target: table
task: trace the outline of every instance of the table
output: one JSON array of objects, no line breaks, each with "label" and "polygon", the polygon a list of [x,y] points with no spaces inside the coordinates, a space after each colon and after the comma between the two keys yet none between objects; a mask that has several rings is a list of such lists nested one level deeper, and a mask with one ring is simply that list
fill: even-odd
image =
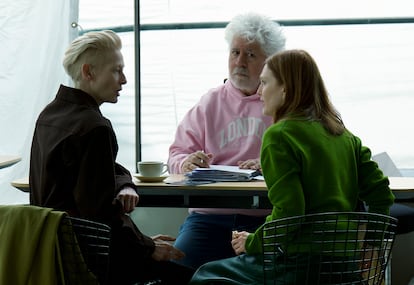
[{"label": "table", "polygon": [[[201,208],[205,207],[224,208],[239,208],[268,209],[272,207],[267,197],[267,189],[264,181],[236,182],[223,182],[194,186],[179,186],[166,183],[178,181],[183,179],[183,175],[172,175],[163,182],[152,183],[144,182],[135,179],[134,182],[137,185],[140,198],[139,206],[144,207],[182,207]],[[390,183],[390,187],[397,199],[414,199],[414,177],[389,177]]]},{"label": "table", "polygon": [[390,185],[390,187],[394,194],[397,200],[403,200],[414,199],[414,177],[389,177]]},{"label": "table", "polygon": [[183,175],[171,175],[163,182],[154,183],[144,182],[134,179],[134,183],[137,185],[140,196],[140,200],[139,205],[143,207],[179,207],[206,208],[210,207],[219,208],[236,208],[269,209],[271,205],[267,197],[267,189],[264,181],[234,182],[219,182],[208,184],[193,186],[173,185],[168,183],[179,181],[184,179]]},{"label": "table", "polygon": [[11,184],[14,187],[24,192],[30,192],[29,181],[29,177],[22,177],[24,178],[17,179],[12,181]]},{"label": "table", "polygon": [[8,167],[20,161],[21,159],[21,157],[20,156],[10,155],[0,155],[0,169]]},{"label": "table", "polygon": [[[181,186],[168,184],[165,182],[175,182],[183,179],[183,175],[171,175],[164,182],[148,183],[141,182],[134,177],[134,182],[137,186],[140,194],[140,199],[139,206],[146,207],[182,207],[186,208],[190,207],[199,208],[205,207],[226,208],[267,208],[271,207],[267,197],[267,189],[264,181],[236,182],[220,182],[209,184],[194,186]],[[397,199],[405,200],[410,199],[414,199],[414,177],[389,177],[390,183],[390,187]],[[11,182],[11,185],[25,192],[29,192],[29,181],[28,176]]]}]

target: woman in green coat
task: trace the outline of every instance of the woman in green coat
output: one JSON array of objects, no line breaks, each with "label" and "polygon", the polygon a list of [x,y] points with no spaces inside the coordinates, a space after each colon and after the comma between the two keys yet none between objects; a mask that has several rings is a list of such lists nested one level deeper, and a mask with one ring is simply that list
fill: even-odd
[{"label": "woman in green coat", "polygon": [[[361,140],[346,129],[340,115],[329,100],[328,94],[316,63],[305,50],[287,50],[275,54],[268,58],[261,74],[259,94],[264,104],[263,113],[273,117],[273,123],[264,134],[261,151],[261,166],[268,190],[268,197],[273,206],[272,212],[265,221],[307,214],[336,211],[356,211],[361,200],[365,202],[369,212],[389,214],[389,208],[393,203],[394,197],[389,187],[389,181],[371,158],[371,151],[361,144]],[[237,257],[211,262],[200,267],[189,284],[263,284],[262,245],[263,227],[260,227],[255,233],[239,232],[233,235],[232,245]]]}]

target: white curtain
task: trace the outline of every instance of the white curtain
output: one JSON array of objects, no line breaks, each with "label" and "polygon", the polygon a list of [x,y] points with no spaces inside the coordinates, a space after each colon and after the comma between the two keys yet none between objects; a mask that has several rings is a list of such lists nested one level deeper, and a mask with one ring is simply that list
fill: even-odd
[{"label": "white curtain", "polygon": [[40,111],[53,99],[60,84],[69,84],[69,80],[64,71],[62,64],[62,60],[64,52],[69,43],[77,36],[78,32],[76,28],[72,28],[71,23],[78,20],[78,0],[67,0],[63,1],[49,0],[1,0],[0,5],[0,132],[0,154],[7,155],[18,155],[22,157],[21,161],[11,167],[0,169],[0,204],[12,204],[29,203],[29,195],[14,188],[9,184],[13,180],[28,176],[31,143],[35,122]]}]

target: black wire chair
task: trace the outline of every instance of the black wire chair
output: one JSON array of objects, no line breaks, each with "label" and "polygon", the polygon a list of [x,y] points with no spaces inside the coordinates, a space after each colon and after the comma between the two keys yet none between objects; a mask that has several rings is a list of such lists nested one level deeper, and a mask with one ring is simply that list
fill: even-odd
[{"label": "black wire chair", "polygon": [[[62,220],[59,229],[59,236],[60,254],[62,263],[62,267],[65,285],[104,285],[109,284],[109,258],[111,235],[111,229],[108,225],[84,219],[66,216]],[[152,280],[145,282],[139,282],[133,285],[154,285],[161,284],[161,280]]]},{"label": "black wire chair", "polygon": [[364,212],[328,212],[280,219],[268,222],[264,225],[263,246],[263,265],[265,284],[301,285],[336,284],[364,284],[371,285],[382,284],[396,234],[397,219],[389,216]]},{"label": "black wire chair", "polygon": [[109,254],[110,244],[111,230],[108,225],[88,220],[66,216],[62,219],[59,230],[59,238],[60,252],[65,282],[66,285],[77,284],[106,284],[108,277]]}]

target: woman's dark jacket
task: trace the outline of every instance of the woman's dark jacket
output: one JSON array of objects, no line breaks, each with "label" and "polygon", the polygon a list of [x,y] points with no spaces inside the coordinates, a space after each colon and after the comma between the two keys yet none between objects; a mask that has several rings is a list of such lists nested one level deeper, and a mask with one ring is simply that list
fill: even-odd
[{"label": "woman's dark jacket", "polygon": [[[66,211],[71,215],[105,223],[111,225],[114,241],[124,243],[118,248],[128,249],[136,263],[138,259],[144,260],[150,257],[154,249],[154,243],[151,238],[144,235],[138,230],[129,217],[122,212],[122,208],[115,200],[116,195],[123,187],[128,186],[136,189],[128,170],[119,164],[115,162],[118,150],[117,140],[110,121],[103,116],[96,101],[88,94],[80,90],[61,85],[56,97],[41,113],[37,120],[32,143],[29,180],[30,184],[30,204]],[[122,255],[127,259],[128,252]]]}]

